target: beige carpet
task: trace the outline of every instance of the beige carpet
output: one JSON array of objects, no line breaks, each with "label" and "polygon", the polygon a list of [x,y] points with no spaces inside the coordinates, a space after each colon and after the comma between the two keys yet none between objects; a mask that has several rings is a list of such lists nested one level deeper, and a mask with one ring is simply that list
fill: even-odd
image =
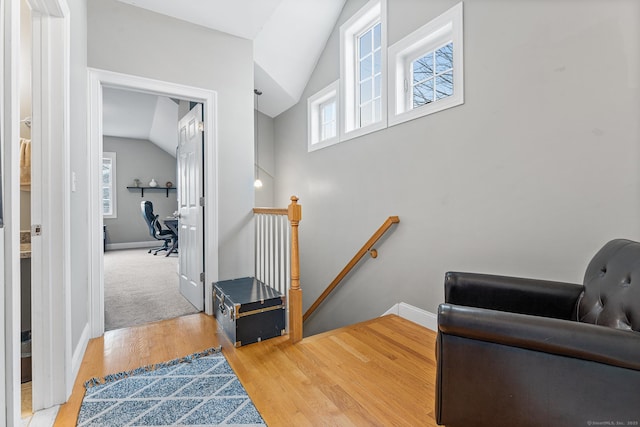
[{"label": "beige carpet", "polygon": [[177,268],[178,262],[178,257],[175,253],[166,258],[161,251],[157,256],[147,253],[148,249],[130,249],[107,251],[104,256],[105,322],[105,330],[110,330],[133,326],[155,321],[173,318],[199,312],[179,292]]}]

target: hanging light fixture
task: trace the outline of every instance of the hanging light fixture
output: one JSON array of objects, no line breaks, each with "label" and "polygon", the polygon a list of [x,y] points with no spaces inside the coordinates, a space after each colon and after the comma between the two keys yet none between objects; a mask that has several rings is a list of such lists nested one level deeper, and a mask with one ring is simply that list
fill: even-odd
[{"label": "hanging light fixture", "polygon": [[259,97],[263,93],[259,90],[254,88],[254,93],[256,96],[256,101],[255,122],[254,126],[255,132],[254,142],[255,170],[255,175],[254,188],[262,188],[263,184],[259,177],[259,156],[258,149],[259,131],[258,127],[259,101]]}]

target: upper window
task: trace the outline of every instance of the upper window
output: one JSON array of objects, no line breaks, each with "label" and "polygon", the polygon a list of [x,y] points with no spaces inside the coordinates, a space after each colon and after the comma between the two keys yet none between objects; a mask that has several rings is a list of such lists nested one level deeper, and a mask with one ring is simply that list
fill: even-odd
[{"label": "upper window", "polygon": [[331,99],[321,104],[319,108],[320,118],[320,141],[325,141],[337,136],[337,127],[336,106],[337,100],[332,97]]},{"label": "upper window", "polygon": [[391,99],[392,108],[389,117],[390,125],[399,123],[449,108],[463,103],[463,72],[462,2],[457,5],[389,48],[389,56],[392,65],[390,69],[390,84],[395,85]]},{"label": "upper window", "polygon": [[102,196],[103,218],[117,218],[116,199],[116,152],[103,152],[102,165]]},{"label": "upper window", "polygon": [[384,0],[371,0],[340,28],[341,58],[341,103],[342,107],[341,138],[343,140],[362,135],[386,127],[386,79],[384,70],[386,69],[386,4]]},{"label": "upper window", "polygon": [[377,22],[363,34],[358,37],[358,74],[359,104],[357,110],[359,118],[359,127],[363,127],[381,120],[381,80],[382,76],[381,61],[382,52],[381,45],[381,23]]},{"label": "upper window", "polygon": [[417,108],[430,103],[447,97],[453,95],[453,43],[450,42],[444,46],[430,52],[411,62],[410,71],[411,90],[407,100],[410,104],[407,108]]},{"label": "upper window", "polygon": [[309,98],[307,103],[308,111],[308,151],[312,151],[332,145],[339,141],[338,134],[339,125],[338,82],[336,81]]}]

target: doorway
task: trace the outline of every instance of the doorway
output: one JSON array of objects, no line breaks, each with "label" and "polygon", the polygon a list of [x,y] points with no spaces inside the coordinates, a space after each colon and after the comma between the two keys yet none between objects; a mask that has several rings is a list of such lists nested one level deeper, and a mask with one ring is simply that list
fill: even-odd
[{"label": "doorway", "polygon": [[89,125],[90,133],[89,150],[90,204],[89,212],[90,230],[90,272],[91,294],[90,309],[91,337],[98,337],[104,333],[104,278],[102,209],[101,202],[101,181],[100,177],[102,152],[104,148],[102,136],[103,118],[102,104],[104,88],[114,88],[147,93],[172,98],[192,100],[202,104],[204,121],[204,180],[207,184],[204,190],[204,201],[206,205],[204,216],[204,273],[202,278],[204,285],[204,309],[207,314],[212,314],[212,282],[217,280],[218,267],[217,238],[215,231],[217,227],[217,169],[215,119],[216,115],[216,95],[213,91],[101,70],[89,69],[90,97]]},{"label": "doorway", "polygon": [[[203,300],[203,292],[198,300],[200,305],[190,303],[179,291],[178,261],[183,258],[178,242],[177,216],[179,207],[177,196],[186,188],[180,184],[182,178],[177,172],[177,156],[179,121],[189,113],[191,102],[143,92],[104,87],[103,92],[103,119],[102,200],[102,216],[104,227],[104,275],[105,331],[134,326],[200,312]],[[195,249],[202,259],[202,244]],[[202,165],[202,156],[198,155],[198,162]],[[181,237],[180,243],[190,244]]]}]

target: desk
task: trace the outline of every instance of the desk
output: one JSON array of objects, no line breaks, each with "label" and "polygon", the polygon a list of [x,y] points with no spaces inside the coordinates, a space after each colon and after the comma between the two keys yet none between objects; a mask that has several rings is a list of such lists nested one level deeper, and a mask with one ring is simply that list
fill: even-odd
[{"label": "desk", "polygon": [[176,236],[173,242],[171,247],[165,256],[169,256],[172,253],[178,253],[178,235],[179,235],[178,231],[179,227],[178,223],[178,219],[169,218],[163,221],[167,228],[173,232]]}]

